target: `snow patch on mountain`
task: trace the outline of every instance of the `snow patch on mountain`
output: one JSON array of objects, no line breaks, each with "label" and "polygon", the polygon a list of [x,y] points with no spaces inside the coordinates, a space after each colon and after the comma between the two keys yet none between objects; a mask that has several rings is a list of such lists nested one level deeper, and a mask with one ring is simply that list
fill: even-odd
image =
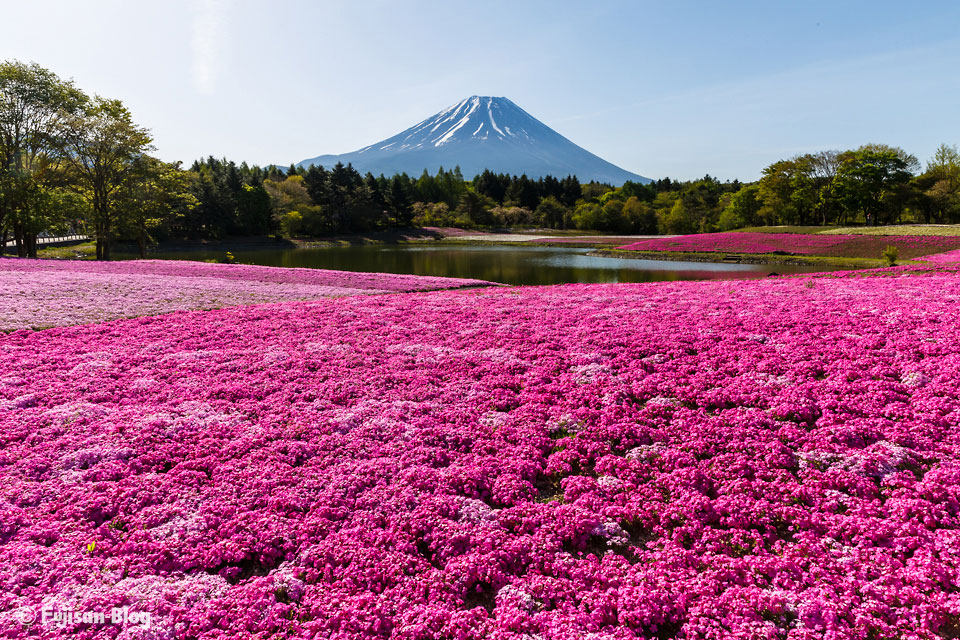
[{"label": "snow patch on mountain", "polygon": [[319,156],[297,163],[304,166],[315,164],[330,167],[338,162],[351,163],[362,172],[391,174],[399,172],[418,176],[424,169],[433,172],[442,166],[448,168],[460,166],[465,177],[470,178],[486,169],[530,177],[575,175],[582,181],[596,180],[618,185],[628,180],[648,182],[646,178],[618,167],[576,145],[535,118],[505,97],[471,96],[447,108],[392,137],[348,154]]}]

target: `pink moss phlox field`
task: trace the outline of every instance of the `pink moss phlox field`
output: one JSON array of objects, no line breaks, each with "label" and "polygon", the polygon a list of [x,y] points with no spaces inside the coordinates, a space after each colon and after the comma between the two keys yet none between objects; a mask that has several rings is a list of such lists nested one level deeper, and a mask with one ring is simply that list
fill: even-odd
[{"label": "pink moss phlox field", "polygon": [[7,637],[132,638],[322,638],[614,640],[633,638],[935,639],[956,636],[960,623],[960,283],[956,271],[931,269],[918,276],[894,267],[879,277],[774,278],[760,281],[504,288],[345,298],[192,312],[0,336],[0,612],[34,612],[41,608],[97,611],[122,606],[152,613],[151,629],[76,624],[61,630],[3,620]]},{"label": "pink moss phlox field", "polygon": [[923,260],[928,262],[937,264],[956,263],[960,263],[960,249],[956,250],[930,255],[920,257],[919,260]]},{"label": "pink moss phlox field", "polygon": [[779,252],[791,254],[860,257],[880,257],[880,252],[887,244],[899,247],[902,257],[915,257],[927,251],[943,251],[957,249],[960,244],[960,238],[949,236],[880,236],[844,235],[787,234],[744,232],[724,232],[720,233],[699,234],[641,240],[618,248],[625,250],[652,251],[764,253],[774,253]]},{"label": "pink moss phlox field", "polygon": [[487,285],[483,281],[396,274],[366,273],[295,268],[291,269],[247,265],[155,260],[112,262],[0,259],[0,330],[38,328],[95,322],[118,318],[160,314],[176,310],[216,308],[244,304],[311,299],[367,293],[399,292]]}]

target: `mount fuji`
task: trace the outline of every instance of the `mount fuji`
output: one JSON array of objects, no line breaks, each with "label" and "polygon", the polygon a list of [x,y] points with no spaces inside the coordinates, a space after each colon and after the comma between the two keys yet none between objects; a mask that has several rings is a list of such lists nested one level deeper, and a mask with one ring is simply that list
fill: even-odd
[{"label": "mount fuji", "polygon": [[593,180],[620,186],[626,181],[651,182],[648,178],[625,170],[593,154],[572,142],[538,120],[505,97],[471,96],[392,137],[353,152],[339,155],[323,155],[296,163],[301,166],[319,165],[329,168],[338,162],[351,163],[361,173],[385,174],[404,173],[417,177],[426,169],[432,173],[441,167],[449,169],[459,165],[464,176],[469,179],[487,169],[492,171],[536,178],[548,175],[559,177],[574,175],[582,182]]}]

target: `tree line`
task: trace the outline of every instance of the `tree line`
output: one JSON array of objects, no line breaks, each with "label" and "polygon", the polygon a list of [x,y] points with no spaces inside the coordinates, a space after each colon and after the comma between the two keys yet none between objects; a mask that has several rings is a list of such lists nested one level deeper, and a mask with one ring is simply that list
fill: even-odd
[{"label": "tree line", "polygon": [[414,226],[475,228],[494,227],[535,227],[635,234],[679,234],[715,232],[755,226],[788,225],[878,225],[909,222],[960,223],[960,154],[954,146],[941,145],[921,173],[918,159],[899,148],[873,144],[847,151],[826,151],[775,162],[764,169],[761,179],[755,182],[723,181],[709,175],[689,182],[664,178],[645,184],[630,181],[619,187],[594,182],[582,183],[574,176],[531,178],[485,171],[467,181],[458,167],[413,177],[401,173],[391,177],[360,174],[353,166],[339,164],[329,169],[317,166],[262,169],[211,158],[194,164],[190,170],[202,185],[191,192],[200,204],[183,218],[194,222],[177,229],[179,235],[209,237],[271,233],[316,236]]},{"label": "tree line", "polygon": [[12,240],[18,255],[35,257],[40,234],[86,233],[95,240],[97,259],[110,259],[112,245],[121,240],[136,245],[141,255],[156,241],[214,239],[232,236],[321,236],[417,226],[476,228],[531,227],[637,234],[701,233],[765,225],[877,225],[901,222],[960,223],[960,154],[955,146],[941,145],[925,167],[903,149],[873,143],[853,150],[811,153],[772,163],[753,184],[719,180],[709,175],[688,182],[663,178],[647,184],[628,182],[618,187],[594,182],[582,183],[574,176],[533,178],[486,171],[467,180],[458,167],[415,176],[362,174],[350,165],[298,167],[261,167],[210,157],[186,167],[154,158],[151,133],[134,122],[130,111],[118,100],[89,95],[39,65],[9,61],[0,63],[0,250]]},{"label": "tree line", "polygon": [[830,151],[802,155],[773,163],[764,169],[762,178],[733,195],[717,221],[717,227],[725,230],[748,226],[778,224],[803,225],[847,225],[854,224],[881,225],[907,222],[924,223],[960,223],[960,154],[955,146],[941,144],[923,170],[917,158],[900,148],[879,144],[869,144],[854,150]]}]

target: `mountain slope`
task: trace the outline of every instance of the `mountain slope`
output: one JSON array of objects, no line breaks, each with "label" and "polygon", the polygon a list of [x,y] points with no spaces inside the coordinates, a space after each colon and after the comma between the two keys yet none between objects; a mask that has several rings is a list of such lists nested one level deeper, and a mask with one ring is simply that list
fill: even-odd
[{"label": "mountain slope", "polygon": [[401,171],[417,177],[425,169],[433,172],[442,166],[448,169],[458,165],[468,179],[487,169],[500,173],[525,174],[529,177],[576,175],[581,181],[595,180],[619,185],[626,181],[649,182],[647,178],[620,168],[578,146],[544,124],[504,97],[472,96],[392,137],[354,152],[338,155],[324,155],[301,161],[300,166],[321,165],[329,168],[338,162],[353,164],[359,171],[390,175]]}]

